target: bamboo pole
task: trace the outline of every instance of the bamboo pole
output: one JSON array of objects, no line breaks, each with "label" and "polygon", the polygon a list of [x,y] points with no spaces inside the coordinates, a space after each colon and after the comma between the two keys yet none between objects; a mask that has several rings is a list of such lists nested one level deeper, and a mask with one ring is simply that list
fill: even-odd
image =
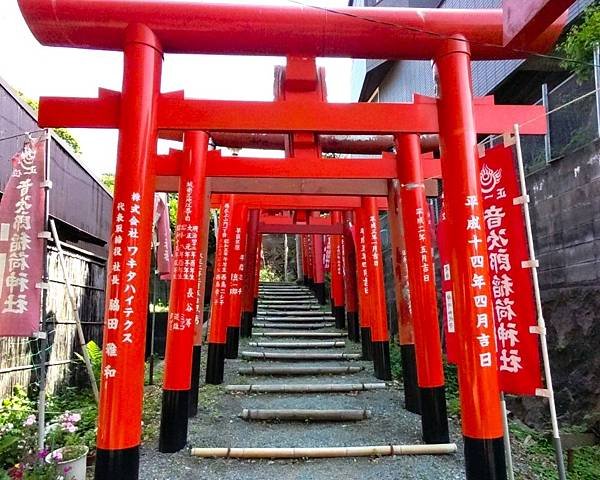
[{"label": "bamboo pole", "polygon": [[243,409],[240,417],[245,420],[273,420],[296,421],[359,421],[371,418],[372,412],[366,409],[336,409],[332,410],[304,409]]},{"label": "bamboo pole", "polygon": [[207,458],[215,457],[226,458],[320,458],[388,456],[403,455],[446,455],[456,453],[457,448],[455,443],[447,444],[411,445],[354,446],[350,447],[334,447],[292,448],[278,447],[256,448],[192,448],[191,452],[192,456]]},{"label": "bamboo pole", "polygon": [[515,142],[515,151],[516,149],[521,195],[525,200],[522,204],[522,210],[524,215],[525,225],[525,229],[527,237],[530,261],[532,261],[531,272],[537,316],[538,329],[540,337],[540,343],[545,382],[552,427],[553,443],[558,476],[560,480],[566,480],[566,475],[556,409],[554,392],[547,341],[547,334],[545,320],[543,313],[537,268],[538,264],[536,257],[531,222],[529,204],[529,199],[525,177],[520,135],[519,124],[514,124]]},{"label": "bamboo pole", "polygon": [[388,386],[384,383],[349,383],[347,384],[338,383],[334,384],[274,384],[226,385],[225,390],[229,392],[262,393],[345,393],[359,391],[364,391],[385,389]]},{"label": "bamboo pole", "polygon": [[288,348],[292,349],[299,348],[344,348],[346,345],[344,341],[315,341],[313,342],[249,342],[248,345],[253,347],[270,348]]},{"label": "bamboo pole", "polygon": [[250,367],[241,367],[237,372],[241,375],[318,375],[341,374],[347,374],[358,373],[364,370],[364,366],[279,366],[252,366]]},{"label": "bamboo pole", "polygon": [[241,357],[247,359],[279,360],[294,360],[298,361],[303,360],[358,360],[362,358],[362,354],[340,353],[305,353],[265,352],[243,351],[241,353]]},{"label": "bamboo pole", "polygon": [[316,332],[312,331],[304,332],[293,331],[285,332],[253,332],[253,336],[260,337],[284,337],[307,338],[337,338],[346,337],[346,334],[343,332]]},{"label": "bamboo pole", "polygon": [[291,329],[316,329],[329,328],[334,327],[334,323],[277,323],[270,322],[272,323],[255,323],[254,326],[256,328],[263,328],[284,329],[282,328]]},{"label": "bamboo pole", "polygon": [[99,393],[91,363],[87,349],[85,338],[82,328],[76,301],[73,294],[68,276],[64,255],[58,234],[56,228],[54,220],[50,218],[50,223],[51,231],[56,248],[58,252],[58,256],[65,281],[65,287],[75,321],[78,338],[84,361],[91,384],[92,390],[97,404],[99,401]]}]

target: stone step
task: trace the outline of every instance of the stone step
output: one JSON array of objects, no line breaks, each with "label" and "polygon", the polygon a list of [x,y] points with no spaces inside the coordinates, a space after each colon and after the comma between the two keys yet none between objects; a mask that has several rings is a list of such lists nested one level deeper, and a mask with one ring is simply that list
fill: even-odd
[{"label": "stone step", "polygon": [[257,309],[257,315],[260,316],[268,315],[279,316],[301,316],[309,318],[315,316],[319,316],[328,313],[319,309],[317,310],[265,310]]},{"label": "stone step", "polygon": [[241,385],[226,385],[225,390],[229,392],[260,393],[347,393],[360,391],[364,391],[385,389],[388,386],[384,383],[347,383],[317,384],[313,383],[311,384],[263,384]]},{"label": "stone step", "polygon": [[247,346],[262,348],[287,348],[291,349],[310,348],[344,348],[347,344],[343,341],[316,341],[312,342],[249,342]]},{"label": "stone step", "polygon": [[262,322],[292,323],[307,323],[330,322],[334,322],[335,317],[326,315],[307,317],[276,316],[268,315],[270,316],[259,316],[255,317],[257,321]]},{"label": "stone step", "polygon": [[244,359],[280,360],[291,360],[295,361],[314,360],[360,360],[363,356],[359,354],[340,352],[333,353],[327,352],[305,352],[301,353],[291,352],[269,352],[247,351],[242,351],[240,355]]},{"label": "stone step", "polygon": [[311,330],[315,329],[330,328],[334,327],[336,325],[333,323],[283,323],[271,322],[265,323],[261,322],[253,323],[253,327],[257,328],[274,329],[306,329]]},{"label": "stone step", "polygon": [[258,366],[242,367],[237,371],[241,375],[257,376],[268,375],[297,376],[306,375],[340,375],[359,373],[365,370],[365,366],[306,366],[284,365],[278,366]]},{"label": "stone step", "polygon": [[291,331],[287,332],[282,332],[276,331],[274,332],[253,332],[252,335],[254,337],[284,337],[307,338],[342,338],[348,335],[344,332],[316,332],[312,331],[306,332]]}]

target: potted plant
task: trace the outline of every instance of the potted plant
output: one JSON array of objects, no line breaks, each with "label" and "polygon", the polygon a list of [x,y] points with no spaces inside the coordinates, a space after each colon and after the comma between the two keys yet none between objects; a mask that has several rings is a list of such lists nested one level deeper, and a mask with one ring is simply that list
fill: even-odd
[{"label": "potted plant", "polygon": [[77,433],[78,429],[77,424],[81,419],[81,414],[67,411],[57,417],[47,428],[46,440],[53,449],[60,445],[62,446],[50,452],[45,459],[48,464],[55,464],[58,470],[59,474],[63,476],[65,480],[85,480],[86,476],[86,459],[89,449],[86,445],[80,444],[81,440]]},{"label": "potted plant", "polygon": [[87,446],[83,445],[67,445],[51,452],[46,455],[46,463],[56,466],[59,475],[66,480],[86,480],[86,458],[89,450]]}]

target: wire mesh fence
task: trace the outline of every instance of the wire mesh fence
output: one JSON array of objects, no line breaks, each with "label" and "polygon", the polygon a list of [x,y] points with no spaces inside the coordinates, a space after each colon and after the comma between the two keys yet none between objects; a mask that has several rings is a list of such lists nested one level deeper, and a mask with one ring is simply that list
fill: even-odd
[{"label": "wire mesh fence", "polygon": [[588,144],[598,138],[600,129],[597,107],[597,97],[600,93],[596,89],[594,79],[580,80],[575,76],[571,76],[553,89],[549,91],[542,87],[542,97],[536,104],[545,104],[548,112],[546,116],[548,127],[548,135],[526,135],[521,138],[524,166],[527,173],[531,173],[540,169],[574,151]]}]

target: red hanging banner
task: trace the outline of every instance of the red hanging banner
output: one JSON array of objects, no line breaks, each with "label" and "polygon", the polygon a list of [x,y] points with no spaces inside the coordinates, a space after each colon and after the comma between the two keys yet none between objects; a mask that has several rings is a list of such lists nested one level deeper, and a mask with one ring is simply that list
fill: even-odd
[{"label": "red hanging banner", "polygon": [[41,296],[36,284],[41,281],[43,273],[43,240],[37,236],[44,230],[44,162],[47,139],[43,136],[25,143],[23,150],[12,157],[13,170],[5,189],[0,206],[0,336],[22,336],[29,337],[39,330],[41,310]]},{"label": "red hanging banner", "polygon": [[497,146],[488,150],[480,160],[480,177],[483,200],[485,226],[480,226],[486,230],[497,342],[498,365],[501,390],[507,393],[525,395],[534,395],[537,388],[542,387],[540,366],[539,343],[538,334],[530,332],[530,327],[537,326],[536,313],[530,271],[526,263],[529,259],[528,248],[523,225],[524,221],[521,204],[517,201],[521,195],[515,171],[512,147]]},{"label": "red hanging banner", "polygon": [[449,243],[451,237],[448,233],[448,223],[446,217],[445,205],[442,198],[442,204],[440,216],[437,228],[437,239],[438,249],[441,267],[441,281],[443,312],[443,320],[447,362],[453,364],[457,364],[458,360],[458,356],[457,339],[455,327],[454,308],[450,262],[451,258],[451,251]]},{"label": "red hanging banner", "polygon": [[168,202],[166,198],[166,194],[155,194],[155,226],[157,233],[158,240],[157,255],[157,269],[162,280],[170,280],[171,265],[172,257],[172,244]]}]

